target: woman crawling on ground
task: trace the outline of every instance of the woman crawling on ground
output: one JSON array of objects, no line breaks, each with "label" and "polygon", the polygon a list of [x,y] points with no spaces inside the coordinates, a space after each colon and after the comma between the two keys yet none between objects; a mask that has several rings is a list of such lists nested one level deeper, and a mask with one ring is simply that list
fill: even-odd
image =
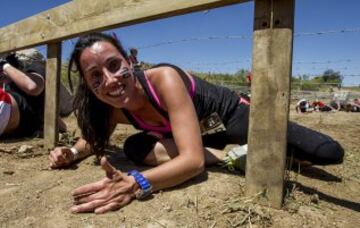
[{"label": "woman crawling on ground", "polygon": [[[226,88],[213,85],[175,66],[168,64],[161,64],[145,71],[133,70],[125,51],[116,39],[101,33],[95,33],[81,37],[78,41],[71,56],[70,67],[74,62],[81,76],[75,100],[76,117],[83,136],[72,148],[60,147],[54,149],[49,156],[52,168],[63,167],[79,159],[94,153],[101,158],[101,165],[107,174],[104,179],[75,189],[73,193],[74,205],[70,210],[75,213],[82,212],[102,213],[122,207],[136,198],[143,199],[156,191],[178,185],[202,173],[206,165],[218,163],[227,159],[222,150],[227,144],[246,145],[248,128],[249,103],[234,92]],[[288,132],[289,151],[293,151],[296,158],[309,161],[315,164],[337,164],[343,161],[343,149],[337,142],[327,136],[293,123],[289,123]],[[131,124],[143,131],[127,138],[123,150],[127,157],[135,163],[155,166],[140,173],[135,170],[125,174],[112,167],[103,155],[111,134],[118,123]],[[239,157],[236,147],[228,153],[231,159]]]}]

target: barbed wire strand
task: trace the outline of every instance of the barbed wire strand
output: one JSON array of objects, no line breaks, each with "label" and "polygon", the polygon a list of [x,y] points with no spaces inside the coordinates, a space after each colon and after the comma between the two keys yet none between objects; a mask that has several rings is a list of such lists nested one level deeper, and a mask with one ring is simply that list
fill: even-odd
[{"label": "barbed wire strand", "polygon": [[[252,35],[227,35],[223,36],[217,36],[199,37],[195,37],[185,38],[177,40],[162,41],[162,42],[151,44],[146,45],[138,46],[138,49],[143,49],[157,47],[165,45],[169,45],[178,43],[196,41],[212,40],[229,39],[238,39],[236,40],[252,39]],[[321,36],[331,34],[355,33],[356,33],[360,32],[360,28],[349,28],[351,29],[330,30],[326,31],[312,32],[306,32],[296,33],[295,32],[294,37],[308,36]]]}]

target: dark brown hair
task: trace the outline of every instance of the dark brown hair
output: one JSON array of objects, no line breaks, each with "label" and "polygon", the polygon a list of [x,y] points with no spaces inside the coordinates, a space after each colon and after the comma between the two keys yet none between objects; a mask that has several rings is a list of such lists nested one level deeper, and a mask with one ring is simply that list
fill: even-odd
[{"label": "dark brown hair", "polygon": [[70,86],[72,90],[71,75],[74,64],[80,76],[73,105],[79,128],[81,129],[82,136],[90,146],[92,151],[99,157],[103,155],[105,147],[108,145],[110,136],[113,129],[110,122],[110,118],[112,107],[96,98],[93,92],[88,87],[85,81],[83,72],[82,72],[80,64],[80,57],[85,48],[91,47],[94,43],[102,41],[111,43],[120,53],[125,59],[129,59],[126,52],[119,41],[115,38],[109,35],[101,33],[93,33],[80,37],[76,43],[73,51],[70,57],[68,69],[68,77]]}]

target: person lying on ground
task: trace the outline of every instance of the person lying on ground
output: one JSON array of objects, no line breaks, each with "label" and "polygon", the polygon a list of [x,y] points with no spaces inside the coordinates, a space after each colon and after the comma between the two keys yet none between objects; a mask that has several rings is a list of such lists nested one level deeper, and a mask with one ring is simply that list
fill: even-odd
[{"label": "person lying on ground", "polygon": [[313,101],[311,105],[314,109],[314,111],[321,111],[326,105],[324,102],[317,99],[314,101]]},{"label": "person lying on ground", "polygon": [[[41,54],[34,49],[30,49],[9,54],[0,59],[0,135],[3,137],[32,137],[41,135],[40,132],[43,127],[44,103],[44,87],[45,61]],[[23,56],[24,53],[31,55],[31,62],[23,63],[19,57],[19,56]],[[66,130],[66,125],[61,121],[59,121],[60,130]]]},{"label": "person lying on ground", "polygon": [[342,107],[340,101],[336,99],[332,99],[334,100],[331,100],[328,106],[329,107],[331,108],[331,111],[340,111]]},{"label": "person lying on ground", "polygon": [[356,98],[352,101],[354,102],[349,102],[347,105],[347,111],[354,112],[360,112],[360,99],[358,98]]},{"label": "person lying on ground", "polygon": [[295,107],[296,112],[299,113],[299,112],[302,113],[306,113],[311,112],[315,109],[310,105],[310,103],[307,99],[303,98],[301,99],[300,99],[297,103]]},{"label": "person lying on ground", "polygon": [[[249,103],[230,89],[208,83],[174,65],[160,64],[144,71],[134,70],[128,59],[127,54],[119,42],[113,37],[100,33],[93,33],[79,38],[71,55],[69,69],[75,64],[79,72],[80,78],[74,102],[75,114],[83,136],[72,148],[58,147],[51,151],[49,156],[51,168],[64,167],[79,159],[94,153],[100,158],[100,163],[107,176],[102,180],[79,187],[73,191],[74,204],[71,208],[72,213],[87,212],[103,213],[121,208],[135,199],[143,199],[157,191],[178,185],[195,177],[204,171],[205,165],[216,164],[225,160],[234,165],[233,160],[244,155],[244,150],[236,150],[242,145],[247,143],[249,120]],[[342,147],[329,136],[290,122],[288,126],[288,147],[297,159],[310,161],[314,164],[342,164],[344,152]],[[131,124],[142,131],[127,138],[122,149],[128,159],[138,164],[154,166],[142,172],[132,170],[126,174],[116,169],[109,163],[104,155],[104,150],[115,127],[118,123]],[[230,150],[227,157],[222,149],[229,144],[240,145]]]},{"label": "person lying on ground", "polygon": [[338,107],[340,107],[338,103],[333,103],[327,104],[324,102],[317,99],[311,104],[311,105],[315,111],[326,112],[334,111],[338,111]]}]

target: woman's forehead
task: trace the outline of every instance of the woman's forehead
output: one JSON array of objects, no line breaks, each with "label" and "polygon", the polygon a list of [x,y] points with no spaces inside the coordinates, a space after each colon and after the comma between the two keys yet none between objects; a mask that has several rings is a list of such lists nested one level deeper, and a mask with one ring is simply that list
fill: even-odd
[{"label": "woman's forehead", "polygon": [[91,63],[91,62],[95,60],[97,61],[107,59],[116,56],[122,58],[124,57],[120,53],[115,46],[108,42],[100,41],[101,42],[96,42],[92,45],[89,47],[85,48],[80,57],[80,61],[82,64],[86,63],[86,65]]},{"label": "woman's forehead", "polygon": [[119,53],[119,52],[116,47],[112,44],[108,42],[102,41],[98,41],[100,42],[95,42],[93,45],[88,48],[86,48],[91,54],[98,55],[110,52],[115,52]]}]

